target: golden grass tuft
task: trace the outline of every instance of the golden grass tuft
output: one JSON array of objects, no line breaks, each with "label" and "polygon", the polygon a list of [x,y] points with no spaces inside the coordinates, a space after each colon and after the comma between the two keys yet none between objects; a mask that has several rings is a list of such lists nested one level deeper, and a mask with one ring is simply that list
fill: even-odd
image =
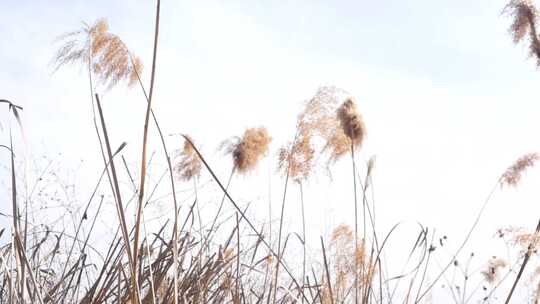
[{"label": "golden grass tuft", "polygon": [[501,186],[507,185],[508,186],[517,186],[519,183],[525,170],[529,168],[534,166],[536,162],[540,159],[540,155],[537,153],[528,153],[516,160],[514,164],[509,167],[502,175],[500,180]]},{"label": "golden grass tuft", "polygon": [[232,155],[234,168],[240,173],[247,173],[255,168],[257,164],[267,152],[271,141],[271,138],[266,128],[263,127],[251,128],[246,129],[242,138],[238,138],[234,141],[228,140],[221,145],[225,148],[225,152]]},{"label": "golden grass tuft", "polygon": [[[175,166],[175,171],[179,179],[184,181],[188,181],[194,178],[200,177],[202,166],[201,160],[196,153],[192,146],[188,141],[184,141],[183,149],[179,153],[178,157],[179,159]],[[188,136],[191,142],[193,142],[192,138]]]},{"label": "golden grass tuft", "polygon": [[77,31],[67,33],[57,38],[62,43],[53,60],[56,66],[56,70],[65,65],[76,64],[80,64],[89,68],[101,83],[109,88],[113,87],[122,81],[127,81],[129,87],[137,83],[142,71],[143,67],[142,61],[137,57],[132,57],[124,42],[117,36],[109,32],[108,22],[104,19],[99,19],[91,26],[83,22],[83,28]]}]

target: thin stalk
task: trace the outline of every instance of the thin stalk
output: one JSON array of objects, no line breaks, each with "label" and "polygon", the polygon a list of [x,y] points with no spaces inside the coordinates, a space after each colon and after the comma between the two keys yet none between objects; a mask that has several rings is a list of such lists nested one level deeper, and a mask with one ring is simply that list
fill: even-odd
[{"label": "thin stalk", "polygon": [[[204,237],[203,243],[201,248],[201,252],[206,248],[209,246],[210,237],[215,227],[217,221],[224,205],[225,199],[226,199],[226,195],[224,194],[221,201],[215,216],[207,233],[205,239]],[[233,167],[230,174],[226,185],[225,190],[228,191],[230,184],[235,172],[236,172],[236,167]]]},{"label": "thin stalk", "polygon": [[[355,266],[355,277],[354,281],[355,297],[355,303],[358,303],[358,258],[356,257],[358,250],[358,207],[357,196],[356,173],[356,168],[354,148],[354,143],[351,138],[351,156],[353,175],[353,186],[354,204],[354,208],[355,242],[355,250],[354,254]],[[363,266],[361,273],[363,277]],[[365,233],[365,227],[364,228],[364,235]],[[365,219],[363,224],[365,225]],[[365,211],[364,216],[365,218]]]},{"label": "thin stalk", "polygon": [[[134,269],[137,269],[137,257],[140,233],[140,224],[144,198],[146,171],[146,156],[147,152],[148,130],[154,87],[156,64],[159,31],[160,9],[160,0],[157,0],[156,11],[155,26],[154,39],[153,54],[151,76],[149,94],[145,118],[143,136],[140,181],[138,202],[137,209],[133,250],[133,263]],[[175,279],[174,294],[175,299],[174,302],[176,304],[177,300],[177,285]],[[133,283],[133,288],[137,288],[137,279],[135,276],[135,280]],[[135,302],[139,302],[138,298]],[[129,242],[127,245],[129,248]]]},{"label": "thin stalk", "polygon": [[447,269],[451,266],[458,255],[465,246],[472,234],[474,230],[479,222],[482,215],[486,207],[495,191],[500,184],[500,180],[499,178],[494,186],[481,207],[471,227],[464,240],[452,258],[441,271],[439,274],[426,289],[418,299],[419,302],[423,297],[427,295],[430,290],[432,289],[439,279],[443,276]]},{"label": "thin stalk", "polygon": [[134,262],[134,257],[132,254],[129,244],[129,235],[127,229],[127,222],[125,218],[125,214],[124,209],[122,202],[119,184],[113,159],[113,155],[111,149],[103,112],[100,100],[98,95],[96,93],[95,97],[101,122],[102,128],[103,133],[107,151],[113,180],[116,199],[117,205],[116,207],[120,221],[122,234],[125,245],[125,249],[127,254],[131,272],[133,288],[131,289],[133,299],[138,303],[139,295],[138,297],[139,291],[137,286],[136,275],[136,268]]},{"label": "thin stalk", "polygon": [[277,250],[278,254],[276,258],[278,259],[278,263],[276,263],[276,267],[274,275],[273,290],[273,301],[271,302],[275,303],[277,290],[277,283],[281,259],[281,248],[282,232],[284,215],[284,211],[288,186],[289,177],[290,175],[290,171],[288,167],[285,182],[284,190],[283,194],[282,203],[280,217],[280,221],[278,233],[278,246]]},{"label": "thin stalk", "polygon": [[[303,246],[303,254],[302,275],[302,288],[304,288],[305,284],[306,261],[306,232],[305,215],[304,202],[303,187],[301,182],[299,182],[300,195],[302,216],[302,220]],[[302,303],[304,303],[304,299],[302,297]]]},{"label": "thin stalk", "polygon": [[321,242],[322,250],[324,261],[324,263],[326,278],[328,285],[329,292],[330,296],[330,299],[332,304],[334,303],[334,299],[332,289],[330,275],[329,268],[327,260],[325,247],[324,244],[323,238],[321,236]]},{"label": "thin stalk", "polygon": [[[253,232],[257,236],[259,240],[270,252],[274,257],[278,257],[278,253],[275,252],[270,245],[264,238],[264,237],[255,227],[235,201],[230,195],[204,158],[199,151],[191,141],[188,136],[183,134],[184,139],[192,146],[197,155],[204,165],[214,180],[225,194],[227,198],[245,221]],[[301,290],[300,286],[298,282],[293,275],[284,262],[279,259],[277,260],[291,279],[296,287]],[[302,297],[306,297],[302,290]]]}]

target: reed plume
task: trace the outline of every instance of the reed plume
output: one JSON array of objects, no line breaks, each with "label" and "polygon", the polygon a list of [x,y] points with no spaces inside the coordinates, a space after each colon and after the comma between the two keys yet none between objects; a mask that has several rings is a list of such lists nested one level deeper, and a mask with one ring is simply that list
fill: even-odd
[{"label": "reed plume", "polygon": [[540,159],[540,155],[537,153],[529,153],[524,155],[515,161],[515,163],[510,166],[501,176],[500,181],[501,187],[506,185],[507,186],[512,186],[516,187],[521,180],[524,172],[527,169],[534,166],[536,162]]},{"label": "reed plume", "polygon": [[[323,163],[328,170],[330,165],[350,150],[350,140],[354,140],[355,145],[360,146],[365,135],[365,127],[355,105],[346,102],[353,98],[347,98],[344,105],[339,106],[342,99],[349,94],[347,92],[334,86],[321,86],[313,97],[306,102],[304,108],[297,118],[296,138],[293,142],[286,145],[279,150],[278,169],[284,174],[289,167],[289,175],[296,181],[305,180],[316,171]],[[348,131],[344,131],[343,123]],[[352,135],[350,139],[347,134]]]},{"label": "reed plume", "polygon": [[[361,276],[361,280],[356,283],[358,288],[366,287],[370,285],[375,274],[375,266],[366,255],[365,248],[365,243],[362,241],[355,245],[355,239],[354,232],[350,226],[345,224],[341,224],[333,230],[331,237],[331,241],[329,249],[331,253],[331,260],[330,264],[333,265],[333,271],[334,277],[331,285],[333,289],[334,302],[339,303],[347,300],[351,289],[355,288],[356,276]],[[323,303],[331,303],[329,292],[323,291]]]},{"label": "reed plume", "polygon": [[537,10],[530,0],[512,0],[507,5],[504,10],[507,15],[511,16],[514,20],[509,30],[514,42],[516,44],[526,39],[528,35],[528,44],[530,55],[535,57],[537,61],[537,66],[540,66],[540,42],[538,37],[536,25],[538,16],[538,12]]},{"label": "reed plume", "polygon": [[486,269],[484,269],[481,273],[486,281],[491,284],[495,283],[499,278],[500,276],[500,270],[505,267],[507,266],[507,265],[506,261],[500,258],[494,257],[487,262]]},{"label": "reed plume", "polygon": [[361,116],[357,109],[355,101],[351,96],[339,107],[337,111],[337,115],[341,125],[343,133],[346,135],[353,144],[353,145],[357,147],[361,145],[364,139],[365,135],[365,127]]},{"label": "reed plume", "polygon": [[[179,159],[175,166],[175,171],[179,179],[184,181],[188,181],[194,178],[198,178],[201,173],[202,165],[200,159],[194,150],[192,146],[188,141],[184,141],[183,149],[179,153],[178,157]],[[194,141],[188,136],[191,142]]]},{"label": "reed plume", "polygon": [[540,244],[540,234],[536,232],[532,232],[529,230],[522,227],[508,227],[510,228],[499,229],[498,233],[500,237],[504,237],[507,244],[512,247],[519,246],[524,251],[530,250],[537,251]]},{"label": "reed plume", "polygon": [[267,153],[271,139],[271,138],[266,128],[262,127],[246,129],[241,138],[233,138],[222,143],[222,148],[224,148],[226,153],[232,156],[234,169],[241,173],[247,173],[255,168],[260,159]]},{"label": "reed plume", "polygon": [[59,36],[57,40],[62,43],[53,60],[56,70],[65,65],[80,64],[84,66],[89,65],[89,68],[94,74],[100,82],[108,88],[111,88],[122,81],[127,81],[129,86],[134,85],[138,80],[143,68],[142,60],[138,57],[132,57],[128,49],[122,40],[117,36],[109,32],[108,22],[104,19],[99,19],[92,25],[83,22],[83,26],[80,30],[69,32]]},{"label": "reed plume", "polygon": [[349,96],[339,107],[335,112],[337,124],[326,137],[327,142],[323,150],[329,151],[329,164],[336,161],[350,151],[351,147],[351,143],[356,147],[360,147],[363,142],[366,133],[364,124],[361,116],[357,109],[356,104],[353,98]]},{"label": "reed plume", "polygon": [[297,182],[308,179],[314,166],[315,151],[312,144],[312,139],[308,130],[303,128],[300,132],[297,139],[293,142],[288,143],[287,145],[279,149],[278,160],[278,170],[285,173],[288,168],[291,179]]}]

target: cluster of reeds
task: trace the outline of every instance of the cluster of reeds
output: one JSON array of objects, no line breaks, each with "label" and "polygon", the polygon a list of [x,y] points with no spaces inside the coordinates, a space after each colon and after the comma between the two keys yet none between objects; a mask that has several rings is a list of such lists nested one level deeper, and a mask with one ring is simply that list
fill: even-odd
[{"label": "cluster of reeds", "polygon": [[[360,172],[357,165],[362,146],[366,138],[366,127],[357,101],[345,91],[333,86],[323,86],[307,101],[298,117],[294,137],[277,151],[277,168],[285,179],[277,238],[271,241],[272,229],[264,230],[273,218],[259,224],[248,216],[248,206],[242,206],[234,198],[229,186],[235,174],[245,175],[256,170],[261,159],[268,154],[271,135],[265,127],[247,128],[243,135],[226,140],[221,146],[232,159],[231,173],[226,184],[219,179],[191,136],[183,135],[183,146],[172,159],[152,105],[160,20],[160,4],[157,0],[153,52],[148,92],[142,80],[142,61],[131,53],[119,37],[109,32],[108,23],[103,19],[60,37],[62,44],[54,59],[55,69],[72,63],[87,68],[96,135],[103,163],[103,169],[94,189],[83,207],[61,218],[64,225],[61,231],[43,223],[34,222],[35,195],[20,192],[13,141],[0,147],[9,153],[10,164],[11,214],[2,216],[11,218],[11,235],[8,241],[0,245],[0,303],[345,303],[428,303],[435,284],[444,278],[448,284],[451,298],[457,303],[468,303],[483,285],[484,302],[491,300],[496,291],[519,265],[519,270],[505,300],[508,304],[531,256],[537,254],[540,221],[535,231],[509,229],[500,231],[500,235],[510,235],[513,247],[520,246],[522,263],[514,264],[494,256],[477,272],[469,270],[472,253],[464,265],[457,260],[476,226],[489,200],[485,202],[465,239],[447,262],[432,270],[437,249],[444,246],[447,237],[438,238],[434,232],[420,225],[417,234],[411,237],[412,247],[408,252],[388,252],[387,248],[400,224],[383,234],[376,228],[374,193],[369,193],[374,166],[374,157],[368,159],[366,172]],[[336,161],[350,154],[352,173],[352,203],[342,203],[353,211],[354,226],[341,223],[326,240],[322,236],[320,245],[307,243],[304,188],[309,180],[323,169],[328,174]],[[116,147],[110,142],[105,114],[99,94],[95,94],[95,79],[109,89],[125,80],[130,85],[138,84],[146,100],[140,170],[134,175],[123,155],[125,142]],[[146,155],[150,123],[154,124],[161,143],[170,184],[169,208],[174,211],[168,220],[155,230],[148,229],[145,209],[155,193],[146,191],[149,162]],[[537,11],[528,0],[512,0],[505,10],[515,18],[510,30],[516,43],[527,37],[532,55],[540,61],[540,44],[536,29]],[[286,232],[284,226],[288,184],[291,180],[299,189],[303,233]],[[223,194],[217,211],[206,219],[199,209],[198,182],[202,175],[208,177]],[[96,227],[108,200],[116,211],[117,223],[104,251],[93,243]],[[517,186],[525,170],[533,167],[539,156],[532,152],[520,158],[500,176],[496,186]],[[193,181],[194,201],[180,203],[176,195],[176,186]],[[385,264],[392,254],[407,255],[403,272],[391,274]],[[463,287],[447,280],[446,274],[451,267],[463,274]],[[6,104],[21,128],[20,107],[7,100],[0,100]],[[293,238],[299,240],[302,257],[289,253]],[[466,288],[469,277],[476,273],[481,285],[471,290]],[[128,176],[131,190],[121,187],[121,176]],[[227,218],[223,210],[225,203],[232,207],[233,215]],[[308,258],[308,247],[317,254]],[[133,216],[136,222],[131,226],[127,218]],[[43,181],[41,176],[36,183],[36,190]],[[3,227],[0,237],[9,233]],[[220,219],[231,224],[221,226]]]}]

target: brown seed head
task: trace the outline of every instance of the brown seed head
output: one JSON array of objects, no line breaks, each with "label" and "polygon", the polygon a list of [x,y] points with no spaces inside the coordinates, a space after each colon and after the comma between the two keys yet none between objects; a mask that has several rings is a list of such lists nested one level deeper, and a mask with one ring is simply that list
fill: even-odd
[{"label": "brown seed head", "polygon": [[234,168],[241,173],[246,173],[254,169],[261,158],[267,153],[271,139],[266,128],[262,127],[257,128],[250,128],[245,131],[243,137],[236,140],[236,142],[226,141],[223,145],[227,154],[231,154],[233,159]]},{"label": "brown seed head", "polygon": [[[350,151],[351,138],[355,145],[359,146],[365,134],[365,129],[361,117],[356,109],[355,105],[346,103],[339,108],[340,102],[348,93],[341,89],[331,86],[324,86],[319,88],[313,97],[307,101],[297,120],[297,138],[292,142],[279,150],[278,169],[285,175],[289,168],[289,175],[296,181],[306,180],[319,166],[318,159],[326,161],[326,167]],[[344,132],[343,123],[349,132]],[[350,139],[347,134],[351,135]]]},{"label": "brown seed head", "polygon": [[358,146],[362,144],[365,134],[365,127],[361,116],[357,109],[356,103],[353,98],[349,98],[337,109],[337,115],[341,125],[343,131],[348,138],[352,141],[353,145]]}]

